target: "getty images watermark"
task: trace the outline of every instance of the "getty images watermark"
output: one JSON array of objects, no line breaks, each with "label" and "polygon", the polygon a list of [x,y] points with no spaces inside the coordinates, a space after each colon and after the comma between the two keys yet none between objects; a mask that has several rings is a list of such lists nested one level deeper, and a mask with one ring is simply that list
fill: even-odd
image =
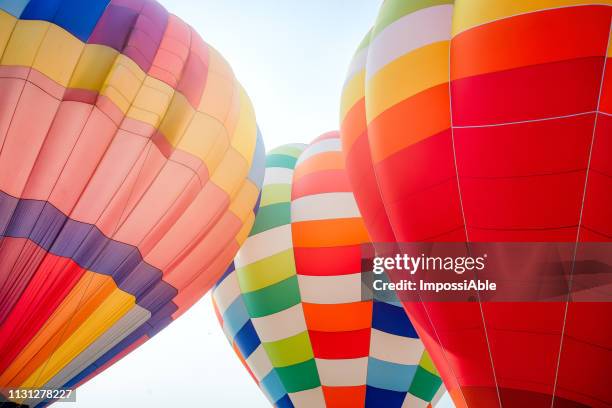
[{"label": "getty images watermark", "polygon": [[[397,271],[401,271],[415,276],[419,271],[439,271],[452,272],[461,275],[468,271],[481,271],[485,269],[487,254],[478,257],[468,256],[451,257],[429,256],[422,254],[418,256],[413,256],[403,253],[388,257],[374,257],[372,272],[377,275]],[[447,291],[486,290],[496,290],[496,283],[478,279],[466,279],[456,282],[427,281],[423,279],[414,280],[402,279],[393,283],[383,279],[374,279],[373,284],[373,289],[378,291],[387,290],[432,291],[436,292]]]},{"label": "getty images watermark", "polygon": [[449,301],[528,302],[553,302],[557,301],[594,302],[612,300],[612,247],[610,243],[601,242],[577,243],[473,243],[442,242],[438,243],[376,243],[362,246],[362,299],[375,298],[386,301],[420,301],[443,302]]}]

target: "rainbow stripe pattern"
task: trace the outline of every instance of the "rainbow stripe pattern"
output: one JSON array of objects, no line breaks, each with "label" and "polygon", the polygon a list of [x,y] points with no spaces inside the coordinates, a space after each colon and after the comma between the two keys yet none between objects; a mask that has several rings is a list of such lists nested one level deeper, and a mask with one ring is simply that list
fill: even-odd
[{"label": "rainbow stripe pattern", "polygon": [[252,232],[235,259],[235,270],[230,269],[213,291],[213,301],[224,331],[239,357],[272,404],[278,407],[433,407],[446,392],[437,371],[400,304],[362,298],[361,281],[361,244],[370,242],[346,176],[338,131],[330,132],[318,138],[308,146],[287,144],[268,153],[260,209]]},{"label": "rainbow stripe pattern", "polygon": [[[74,387],[103,370],[160,331],[198,300],[222,275],[252,227],[263,174],[265,154],[251,102],[224,59],[190,27],[152,0],[0,0],[0,223],[0,387]],[[35,406],[43,401],[17,401]]]}]

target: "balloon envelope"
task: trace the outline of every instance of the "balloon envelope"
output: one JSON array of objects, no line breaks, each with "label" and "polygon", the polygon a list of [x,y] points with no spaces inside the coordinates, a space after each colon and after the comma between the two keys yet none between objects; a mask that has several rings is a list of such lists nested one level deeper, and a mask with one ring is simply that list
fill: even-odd
[{"label": "balloon envelope", "polygon": [[[389,222],[392,239],[398,242],[446,241],[473,242],[609,242],[612,235],[612,196],[610,156],[612,137],[610,51],[610,23],[612,12],[609,2],[569,1],[518,2],[512,1],[385,1],[374,26],[356,55],[343,92],[341,113],[343,146],[357,201],[374,241],[389,241]],[[606,368],[612,364],[612,330],[606,318],[612,311],[611,303],[566,302],[473,304],[405,304],[457,406],[608,406],[612,400]]]},{"label": "balloon envelope", "polygon": [[[227,268],[252,225],[263,172],[264,149],[250,101],[223,58],[190,27],[153,0],[42,1],[6,0],[0,4],[0,387],[49,388],[72,387],[95,375],[161,330],[199,299]],[[19,401],[34,405],[41,401]]]},{"label": "balloon envelope", "polygon": [[362,296],[361,267],[361,245],[370,242],[346,176],[338,132],[329,132],[308,145],[285,145],[268,153],[261,203],[254,227],[234,263],[213,291],[213,300],[223,329],[238,355],[272,404],[281,407],[430,406],[438,401],[445,392],[438,374],[400,304],[377,301]]}]

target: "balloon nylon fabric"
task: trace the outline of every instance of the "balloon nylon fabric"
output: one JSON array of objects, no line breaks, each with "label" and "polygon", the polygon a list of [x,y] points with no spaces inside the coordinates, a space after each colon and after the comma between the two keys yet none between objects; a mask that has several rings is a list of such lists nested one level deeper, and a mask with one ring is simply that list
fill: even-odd
[{"label": "balloon nylon fabric", "polygon": [[401,306],[396,304],[361,299],[361,244],[369,241],[346,177],[338,132],[331,132],[320,137],[308,146],[285,145],[268,153],[261,204],[253,230],[235,259],[236,271],[230,270],[213,291],[213,300],[223,329],[238,355],[272,404],[281,407],[353,406],[392,407],[435,404],[444,393],[439,376]]},{"label": "balloon nylon fabric", "polygon": [[[153,0],[76,1],[1,0],[0,9],[0,235],[0,386],[52,388],[77,385],[92,377],[157,333],[199,299],[226,269],[251,228],[263,175],[265,153],[250,101],[223,58],[188,26]],[[42,401],[24,401],[33,405]]]},{"label": "balloon nylon fabric", "polygon": [[[496,1],[385,1],[371,33],[356,54],[344,88],[341,111],[343,145],[356,198],[374,241],[388,241],[385,223],[390,222],[393,239],[399,242],[445,241],[476,242],[610,242],[612,223],[609,209],[612,204],[611,167],[612,120],[610,46],[611,3],[574,0],[545,0],[536,2]],[[612,362],[612,330],[604,319],[612,313],[610,303],[410,304],[405,305],[457,406],[610,406],[612,400],[607,371]]]}]

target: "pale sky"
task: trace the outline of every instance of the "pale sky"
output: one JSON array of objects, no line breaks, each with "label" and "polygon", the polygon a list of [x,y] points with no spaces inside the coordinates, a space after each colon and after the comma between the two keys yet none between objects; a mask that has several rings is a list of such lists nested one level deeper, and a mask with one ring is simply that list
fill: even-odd
[{"label": "pale sky", "polygon": [[[348,65],[355,49],[374,20],[381,0],[160,0],[166,8],[192,25],[204,39],[224,55],[252,100],[267,149],[286,143],[310,141],[323,132],[337,129],[340,92]],[[148,342],[77,390],[77,404],[59,404],[54,406],[68,408],[177,407],[188,406],[221,408],[270,407],[267,401],[234,354],[219,327],[208,295],[184,315]]]}]

